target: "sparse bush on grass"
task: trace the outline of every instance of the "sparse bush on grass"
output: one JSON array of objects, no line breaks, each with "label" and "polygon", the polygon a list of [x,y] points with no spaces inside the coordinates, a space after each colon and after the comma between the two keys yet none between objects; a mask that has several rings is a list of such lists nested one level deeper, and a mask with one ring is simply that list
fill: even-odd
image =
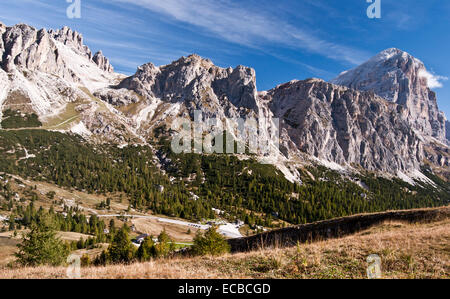
[{"label": "sparse bush on grass", "polygon": [[86,254],[84,254],[81,258],[81,266],[84,267],[89,267],[91,265],[91,261],[89,256]]},{"label": "sparse bush on grass", "polygon": [[212,227],[202,235],[199,231],[194,239],[194,245],[192,248],[192,252],[196,255],[209,255],[216,256],[231,252],[230,251],[230,246],[223,236],[217,232],[217,227]]}]

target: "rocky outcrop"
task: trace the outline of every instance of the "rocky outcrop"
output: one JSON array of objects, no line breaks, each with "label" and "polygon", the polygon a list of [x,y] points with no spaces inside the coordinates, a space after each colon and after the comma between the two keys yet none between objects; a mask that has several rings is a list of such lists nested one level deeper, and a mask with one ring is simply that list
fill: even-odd
[{"label": "rocky outcrop", "polygon": [[20,24],[13,27],[7,27],[2,36],[3,41],[4,45],[4,49],[2,57],[2,68],[8,72],[12,70],[14,66],[16,57],[24,50],[31,46],[35,42],[37,38],[37,31],[33,28],[24,24]]},{"label": "rocky outcrop", "polygon": [[91,50],[88,47],[84,45],[83,40],[83,36],[79,33],[73,30],[68,27],[63,27],[62,29],[56,30],[49,30],[49,33],[53,39],[77,51],[78,53],[91,59],[93,58]]},{"label": "rocky outcrop", "polygon": [[55,40],[62,43],[67,46],[76,51],[81,55],[86,57],[91,60],[102,70],[111,74],[114,70],[108,59],[103,55],[102,51],[99,51],[93,55],[91,51],[88,46],[84,45],[83,37],[79,32],[73,31],[68,27],[64,27],[59,30],[50,30],[49,33],[52,37]]},{"label": "rocky outcrop", "polygon": [[[7,27],[0,23],[0,119],[4,110],[11,109],[26,113],[36,113],[43,124],[52,123],[61,116],[61,122],[65,128],[69,128],[72,122],[77,120],[73,115],[69,118],[65,119],[68,109],[73,114],[79,104],[93,101],[91,93],[114,83],[119,76],[113,73],[108,60],[100,52],[94,57],[88,47],[84,45],[82,35],[66,27],[60,30],[35,29],[34,27],[24,24]],[[106,113],[112,114],[106,110]]]},{"label": "rocky outcrop", "polygon": [[407,119],[414,129],[426,136],[431,136],[441,140],[445,140],[445,117],[443,113],[439,111],[436,98],[436,94],[430,90],[428,79],[430,75],[427,71],[423,63],[409,54],[398,49],[393,48],[383,51],[365,63],[352,70],[343,73],[331,82],[338,85],[346,86],[353,89],[364,91],[371,91],[380,96],[392,102],[399,104],[406,108],[402,113],[404,118]]},{"label": "rocky outcrop", "polygon": [[111,64],[110,63],[108,58],[107,58],[103,55],[102,51],[98,51],[94,56],[92,60],[96,63],[101,70],[105,71],[110,73],[114,71],[114,70]]},{"label": "rocky outcrop", "polygon": [[0,64],[1,66],[4,51],[5,51],[3,39],[2,37],[4,32],[6,31],[6,27],[1,21],[0,24]]},{"label": "rocky outcrop", "polygon": [[291,146],[290,151],[298,149],[302,152],[323,160],[335,162],[342,165],[359,165],[368,170],[380,170],[392,173],[418,167],[423,155],[420,142],[416,135],[405,120],[401,116],[403,107],[388,102],[372,93],[366,92],[361,92],[327,83],[319,79],[310,79],[303,81],[295,81],[281,85],[274,89],[267,92],[262,98],[269,103],[274,116],[280,118],[282,129],[287,131],[289,137],[295,146]]},{"label": "rocky outcrop", "polygon": [[120,107],[129,105],[135,103],[139,102],[139,98],[136,94],[131,91],[127,89],[113,89],[107,88],[98,91],[94,93],[94,96],[114,106],[116,106]]},{"label": "rocky outcrop", "polygon": [[185,104],[190,111],[197,110],[202,110],[207,114],[215,115],[220,112],[226,110],[225,114],[237,114],[232,112],[241,109],[258,110],[257,94],[255,73],[253,69],[240,66],[234,69],[230,68],[226,69],[215,66],[210,60],[201,58],[197,55],[192,55],[180,59],[166,66],[157,67],[150,63],[139,67],[136,74],[122,81],[118,87],[129,89],[148,99],[157,98],[173,103],[181,102]]},{"label": "rocky outcrop", "polygon": [[[52,30],[48,31],[45,29],[38,30],[26,24],[19,24],[11,27],[7,27],[2,24],[0,28],[1,39],[0,50],[1,55],[0,62],[1,67],[7,72],[11,72],[16,68],[25,69],[31,71],[39,71],[60,76],[71,81],[78,82],[82,79],[71,67],[73,63],[70,59],[61,53],[68,49],[78,56],[84,57],[89,61],[96,64],[104,72],[112,73],[113,69],[107,58],[106,59],[100,51],[94,57],[89,48],[83,44],[83,38],[81,34],[66,27],[59,30]],[[58,43],[59,43],[67,47],[63,49]]]},{"label": "rocky outcrop", "polygon": [[[188,111],[199,110],[206,116],[215,117],[244,117],[252,116],[260,119],[265,118],[270,127],[273,117],[281,119],[281,151],[286,158],[310,156],[342,165],[361,167],[368,170],[388,172],[394,174],[420,168],[425,155],[422,135],[433,134],[430,110],[424,109],[429,117],[425,123],[420,121],[420,116],[414,115],[419,120],[415,124],[423,124],[420,130],[410,124],[414,111],[423,116],[424,111],[413,110],[409,103],[416,97],[398,93],[395,99],[387,100],[377,95],[371,90],[363,92],[350,88],[327,83],[319,79],[289,82],[266,92],[257,93],[254,70],[241,66],[226,69],[217,67],[210,60],[194,55],[180,59],[166,66],[158,67],[150,63],[139,67],[136,74],[122,81],[117,87],[134,91],[152,103],[155,98],[172,105],[181,103]],[[426,86],[423,92],[428,96],[430,104],[436,102],[434,95]],[[439,155],[432,155],[437,164],[445,165]],[[390,84],[387,80],[381,85],[385,87]],[[269,127],[263,127],[261,131],[269,131]],[[167,111],[172,108],[166,106]],[[395,89],[396,84],[390,88]]]}]

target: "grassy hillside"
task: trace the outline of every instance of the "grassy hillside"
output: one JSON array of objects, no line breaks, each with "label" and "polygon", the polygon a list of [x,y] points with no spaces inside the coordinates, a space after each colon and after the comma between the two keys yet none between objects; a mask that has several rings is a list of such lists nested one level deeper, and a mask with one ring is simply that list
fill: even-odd
[{"label": "grassy hillside", "polygon": [[[177,258],[158,260],[147,263],[101,267],[82,268],[82,278],[245,278],[366,278],[367,257],[372,254],[377,254],[381,259],[381,267],[383,278],[450,278],[450,219],[437,222],[417,224],[408,224],[401,222],[386,222],[370,229],[342,238],[300,245],[282,249],[278,248],[262,249],[247,253],[231,254],[216,258],[205,257],[195,258]],[[0,278],[65,278],[67,268],[38,267],[40,268],[1,269]]]}]

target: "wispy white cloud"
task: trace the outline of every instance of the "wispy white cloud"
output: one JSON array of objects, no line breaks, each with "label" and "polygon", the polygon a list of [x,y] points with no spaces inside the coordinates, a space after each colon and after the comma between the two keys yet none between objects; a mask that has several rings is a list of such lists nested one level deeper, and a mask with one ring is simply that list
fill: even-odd
[{"label": "wispy white cloud", "polygon": [[365,52],[343,45],[322,39],[314,35],[308,30],[294,26],[284,20],[255,7],[250,8],[239,2],[227,0],[163,0],[111,0],[117,2],[134,4],[182,23],[194,26],[206,34],[212,34],[227,41],[255,48],[263,47],[266,43],[275,44],[293,49],[301,49],[339,61],[354,64],[359,64],[369,56]]},{"label": "wispy white cloud", "polygon": [[441,88],[443,87],[443,85],[442,81],[447,81],[448,79],[448,77],[433,74],[425,70],[422,70],[419,74],[422,78],[426,78],[427,80],[428,86],[430,89]]}]

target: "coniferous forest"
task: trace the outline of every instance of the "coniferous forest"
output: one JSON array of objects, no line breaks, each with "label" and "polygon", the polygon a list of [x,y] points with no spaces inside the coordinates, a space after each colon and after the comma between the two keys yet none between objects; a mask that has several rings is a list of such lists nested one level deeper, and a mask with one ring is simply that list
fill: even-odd
[{"label": "coniferous forest", "polygon": [[[439,188],[421,182],[413,186],[398,179],[390,179],[377,177],[370,173],[349,175],[345,176],[321,166],[308,166],[300,170],[302,183],[290,183],[274,166],[259,164],[253,159],[242,160],[232,155],[217,155],[173,154],[164,142],[155,145],[159,150],[156,156],[148,146],[131,146],[123,148],[106,145],[91,145],[78,136],[41,130],[0,131],[0,172],[19,175],[23,177],[53,183],[66,188],[74,188],[91,193],[111,194],[117,192],[126,192],[133,207],[140,210],[192,220],[210,219],[216,217],[213,208],[225,211],[230,220],[241,219],[251,226],[274,227],[274,220],[282,220],[292,224],[299,224],[359,213],[399,209],[439,206],[450,203],[450,190],[448,185],[425,168],[424,172]],[[89,224],[83,219],[62,229],[69,231],[81,225],[84,232]],[[160,169],[155,166],[156,157],[164,156]]]}]

